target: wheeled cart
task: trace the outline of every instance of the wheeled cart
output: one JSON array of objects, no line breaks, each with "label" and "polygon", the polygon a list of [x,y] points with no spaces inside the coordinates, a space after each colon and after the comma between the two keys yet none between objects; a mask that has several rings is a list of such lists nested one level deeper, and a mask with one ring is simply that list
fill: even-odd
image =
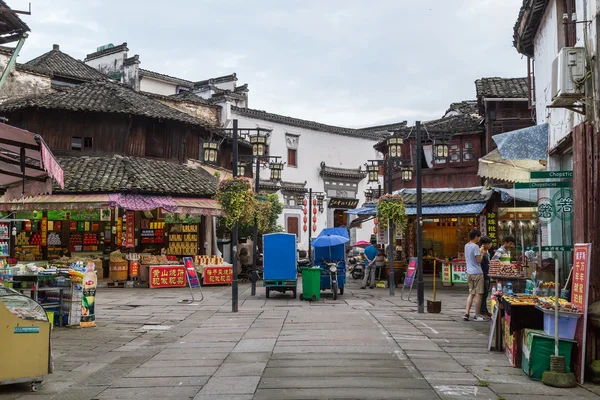
[{"label": "wheeled cart", "polygon": [[46,313],[42,306],[34,300],[0,284],[0,343],[2,343],[2,352],[3,360],[0,364],[0,385],[23,383],[29,383],[32,391],[37,391],[45,375],[52,373],[51,342],[51,326]]}]

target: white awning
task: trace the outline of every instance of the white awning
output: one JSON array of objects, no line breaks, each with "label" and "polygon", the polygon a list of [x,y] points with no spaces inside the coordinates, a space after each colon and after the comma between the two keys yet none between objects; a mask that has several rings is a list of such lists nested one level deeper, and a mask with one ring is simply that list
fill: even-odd
[{"label": "white awning", "polygon": [[541,171],[546,169],[544,165],[539,161],[535,160],[506,160],[502,158],[497,150],[494,150],[479,160],[479,166],[478,175],[484,178],[488,178],[512,182],[530,182],[530,172],[535,171]]}]

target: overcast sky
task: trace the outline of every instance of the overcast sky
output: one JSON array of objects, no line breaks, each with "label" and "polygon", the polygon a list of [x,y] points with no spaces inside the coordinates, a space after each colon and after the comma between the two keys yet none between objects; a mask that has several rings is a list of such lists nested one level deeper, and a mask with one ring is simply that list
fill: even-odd
[{"label": "overcast sky", "polygon": [[[104,44],[128,42],[129,56],[139,53],[142,68],[194,81],[237,72],[238,84],[249,83],[249,107],[270,112],[342,126],[361,127],[405,120],[427,120],[440,117],[451,102],[475,98],[474,80],[488,76],[517,77],[526,75],[526,63],[512,46],[512,31],[522,0],[188,0],[157,1],[150,0],[31,0],[33,15],[21,17],[33,30],[21,53],[20,62],[24,62],[51,49],[53,43],[60,44],[61,50],[79,59]],[[13,9],[26,9],[30,0],[6,0]]]}]

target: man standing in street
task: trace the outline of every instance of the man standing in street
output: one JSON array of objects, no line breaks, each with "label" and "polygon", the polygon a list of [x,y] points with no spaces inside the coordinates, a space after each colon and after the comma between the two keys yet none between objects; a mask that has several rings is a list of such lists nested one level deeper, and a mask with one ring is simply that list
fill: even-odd
[{"label": "man standing in street", "polygon": [[491,313],[489,311],[487,307],[490,284],[489,270],[490,266],[490,257],[488,252],[492,244],[492,240],[487,236],[482,236],[479,243],[486,251],[486,254],[482,256],[481,267],[483,272],[484,284],[484,288],[482,298],[481,309],[480,314],[485,317],[491,317]]},{"label": "man standing in street", "polygon": [[365,289],[370,276],[371,283],[370,284],[370,288],[375,288],[375,272],[376,268],[375,263],[375,259],[378,255],[379,251],[375,246],[377,242],[375,239],[371,239],[369,246],[365,248],[364,254],[365,260],[365,269],[363,281],[361,289]]},{"label": "man standing in street", "polygon": [[474,298],[475,300],[475,321],[486,321],[480,314],[482,296],[484,289],[483,271],[481,267],[481,262],[483,257],[487,252],[482,245],[481,249],[478,245],[481,237],[481,231],[475,228],[470,231],[469,234],[470,241],[465,246],[465,255],[467,271],[467,280],[469,288],[469,295],[467,301],[466,311],[463,319],[468,322],[470,315],[470,311]]},{"label": "man standing in street", "polygon": [[515,246],[515,238],[512,236],[506,236],[503,240],[503,245],[496,250],[493,256],[493,260],[498,260],[502,257],[507,255],[510,256],[510,250],[514,248]]}]

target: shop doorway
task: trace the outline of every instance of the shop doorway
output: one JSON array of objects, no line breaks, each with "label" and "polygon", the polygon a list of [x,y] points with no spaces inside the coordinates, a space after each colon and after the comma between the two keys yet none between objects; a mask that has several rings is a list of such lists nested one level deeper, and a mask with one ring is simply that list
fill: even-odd
[{"label": "shop doorway", "polygon": [[347,226],[348,218],[348,214],[345,213],[346,210],[341,209],[338,209],[334,210],[334,227],[345,227]]}]

